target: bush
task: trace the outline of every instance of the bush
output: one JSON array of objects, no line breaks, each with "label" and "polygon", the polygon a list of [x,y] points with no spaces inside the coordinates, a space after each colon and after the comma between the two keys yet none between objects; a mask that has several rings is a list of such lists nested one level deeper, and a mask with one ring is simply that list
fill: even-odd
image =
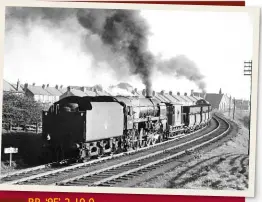
[{"label": "bush", "polygon": [[40,123],[42,119],[42,110],[44,109],[42,105],[31,98],[23,95],[19,95],[11,93],[4,93],[3,98],[3,123],[11,123],[17,125],[22,125]]},{"label": "bush", "polygon": [[[27,96],[10,93],[4,93],[3,98],[3,110],[2,125],[6,124],[10,124],[18,126],[32,125],[37,123],[41,123],[42,119],[42,111],[44,108],[44,106]],[[11,147],[18,148],[18,154],[13,154],[13,160],[17,162],[22,160],[25,164],[30,165],[35,165],[39,163],[39,158],[41,155],[42,143],[42,139],[41,134],[30,133],[24,132],[9,132],[3,129],[2,130],[2,153],[1,160],[5,161],[9,160],[9,154],[4,154],[4,148]]]}]

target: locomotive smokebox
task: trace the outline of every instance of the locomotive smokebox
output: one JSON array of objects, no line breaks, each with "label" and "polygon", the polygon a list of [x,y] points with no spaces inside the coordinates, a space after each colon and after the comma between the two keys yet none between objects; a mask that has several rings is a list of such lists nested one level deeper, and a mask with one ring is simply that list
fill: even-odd
[{"label": "locomotive smokebox", "polygon": [[146,89],[146,98],[151,98],[152,96],[152,90],[151,86],[147,86]]}]

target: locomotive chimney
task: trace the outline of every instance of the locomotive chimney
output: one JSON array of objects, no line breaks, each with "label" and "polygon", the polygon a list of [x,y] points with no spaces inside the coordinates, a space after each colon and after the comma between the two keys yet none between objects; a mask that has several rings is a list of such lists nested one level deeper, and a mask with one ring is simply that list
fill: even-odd
[{"label": "locomotive chimney", "polygon": [[180,94],[180,92],[177,92],[178,97]]},{"label": "locomotive chimney", "polygon": [[164,90],[162,90],[161,93],[161,95],[164,95]]},{"label": "locomotive chimney", "polygon": [[146,89],[146,96],[147,98],[151,98],[152,96],[152,91],[151,87],[147,86]]},{"label": "locomotive chimney", "polygon": [[173,96],[172,95],[172,91],[169,91],[169,95]]},{"label": "locomotive chimney", "polygon": [[184,96],[187,96],[187,93],[184,93]]}]

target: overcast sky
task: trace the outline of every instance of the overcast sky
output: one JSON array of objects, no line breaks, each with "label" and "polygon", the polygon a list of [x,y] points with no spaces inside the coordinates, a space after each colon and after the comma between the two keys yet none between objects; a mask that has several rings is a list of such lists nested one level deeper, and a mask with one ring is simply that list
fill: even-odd
[{"label": "overcast sky", "polygon": [[[244,60],[250,60],[252,56],[253,30],[253,25],[247,13],[228,12],[166,11],[142,11],[142,15],[147,21],[150,26],[151,35],[149,39],[149,49],[156,55],[160,54],[165,58],[175,57],[177,55],[186,55],[190,60],[194,61],[201,73],[205,76],[206,88],[207,92],[214,93],[218,93],[220,87],[224,93],[231,94],[233,97],[249,99],[250,89],[250,78],[243,75],[243,66]],[[22,28],[24,25],[15,23],[12,20],[5,23],[12,28],[11,31],[6,32],[5,45],[4,79],[10,82],[15,83],[18,79],[23,83],[27,82],[30,84],[34,82],[38,85],[47,84],[54,86],[57,84],[66,86],[71,85],[88,86],[99,84],[106,86],[113,84],[117,84],[121,80],[117,79],[113,76],[113,72],[109,71],[98,70],[94,71],[92,57],[83,52],[79,47],[80,39],[75,35],[81,35],[81,29],[78,34],[73,31],[68,20],[68,31],[64,29],[50,29],[50,27],[40,23],[31,23],[26,33]],[[198,87],[192,82],[182,78],[168,77],[156,72],[153,77],[153,88],[158,91],[163,90],[169,91],[170,90],[189,93],[191,89],[199,91]],[[129,83],[135,87],[144,88],[144,86],[137,76],[131,76],[122,80]]]}]

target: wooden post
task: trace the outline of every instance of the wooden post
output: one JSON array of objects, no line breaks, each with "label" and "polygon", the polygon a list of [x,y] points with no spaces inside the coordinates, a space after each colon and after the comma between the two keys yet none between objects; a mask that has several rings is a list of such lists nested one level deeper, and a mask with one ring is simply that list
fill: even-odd
[{"label": "wooden post", "polygon": [[12,153],[10,153],[10,160],[9,165],[11,168],[12,164]]}]

